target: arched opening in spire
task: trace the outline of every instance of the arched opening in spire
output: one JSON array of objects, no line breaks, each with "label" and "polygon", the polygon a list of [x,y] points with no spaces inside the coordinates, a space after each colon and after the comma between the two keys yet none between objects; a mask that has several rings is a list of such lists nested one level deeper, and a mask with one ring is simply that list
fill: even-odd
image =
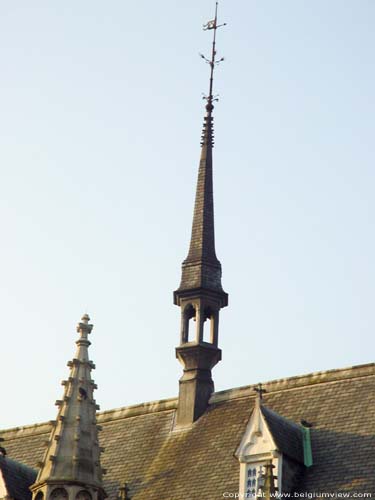
[{"label": "arched opening in spire", "polygon": [[203,327],[202,338],[201,336],[202,341],[208,343],[212,344],[217,345],[217,332],[218,312],[210,307],[208,306],[204,308]]},{"label": "arched opening in spire", "polygon": [[195,324],[196,318],[196,310],[194,306],[190,303],[185,306],[183,313],[183,323],[181,343],[182,344],[194,341],[196,336],[196,328]]},{"label": "arched opening in spire", "polygon": [[83,490],[79,491],[75,498],[75,500],[92,500],[92,496],[91,495],[87,490]]},{"label": "arched opening in spire", "polygon": [[208,343],[212,343],[211,337],[212,321],[213,321],[212,316],[212,312],[210,307],[206,307],[204,310],[203,326],[202,341]]},{"label": "arched opening in spire", "polygon": [[68,493],[65,488],[59,488],[61,487],[54,489],[50,495],[50,499],[53,500],[68,500]]}]

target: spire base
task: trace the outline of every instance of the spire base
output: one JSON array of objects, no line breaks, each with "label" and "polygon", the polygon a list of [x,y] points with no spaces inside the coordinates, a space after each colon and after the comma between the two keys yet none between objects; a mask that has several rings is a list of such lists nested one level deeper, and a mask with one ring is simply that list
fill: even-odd
[{"label": "spire base", "polygon": [[189,343],[176,348],[176,356],[183,366],[183,374],[179,382],[179,402],[176,419],[176,427],[188,427],[200,418],[207,409],[210,397],[214,391],[214,384],[212,377],[211,370],[221,359],[221,350],[209,343],[202,342],[201,344]]}]

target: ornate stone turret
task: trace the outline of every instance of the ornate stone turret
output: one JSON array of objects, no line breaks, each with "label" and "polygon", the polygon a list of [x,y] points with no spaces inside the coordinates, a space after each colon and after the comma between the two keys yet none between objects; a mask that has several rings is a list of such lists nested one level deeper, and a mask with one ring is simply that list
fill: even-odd
[{"label": "ornate stone turret", "polygon": [[53,426],[44,457],[43,462],[39,463],[40,470],[35,483],[31,488],[33,495],[33,500],[103,500],[106,496],[102,484],[102,476],[104,472],[100,464],[100,454],[103,450],[99,447],[98,438],[99,427],[96,423],[96,412],[99,408],[93,397],[93,393],[97,386],[91,378],[91,370],[95,368],[94,363],[89,360],[88,349],[90,343],[88,337],[94,325],[89,324],[89,317],[86,313],[76,328],[80,338],[76,341],[77,347],[76,354],[72,361],[67,362],[70,369],[70,374],[68,379],[62,382],[64,389],[63,399],[55,402],[59,409],[56,421],[51,422]]},{"label": "ornate stone turret", "polygon": [[[180,286],[174,293],[174,303],[181,307],[181,327],[180,346],[176,348],[176,356],[183,366],[184,372],[180,382],[176,426],[188,426],[198,419],[205,411],[214,388],[211,371],[221,358],[221,351],[218,346],[219,310],[228,304],[228,296],[221,285],[221,265],[215,253],[212,163],[213,135],[213,97],[212,90],[214,66],[218,63],[216,59],[215,40],[217,26],[217,13],[215,13],[215,19],[206,25],[206,29],[214,29],[214,36],[211,60],[207,60],[211,68],[210,88],[207,99],[206,112],[201,145],[201,152],[190,246],[188,255],[182,265],[182,276]],[[191,320],[195,320],[195,331],[192,333]],[[210,331],[205,332],[205,325]]]}]

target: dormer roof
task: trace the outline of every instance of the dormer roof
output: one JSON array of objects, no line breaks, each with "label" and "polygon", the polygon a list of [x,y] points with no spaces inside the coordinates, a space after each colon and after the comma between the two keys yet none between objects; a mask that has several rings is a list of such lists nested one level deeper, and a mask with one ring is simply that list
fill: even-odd
[{"label": "dormer roof", "polygon": [[26,500],[31,499],[31,493],[29,489],[30,485],[34,483],[37,473],[34,469],[12,459],[7,456],[0,455],[0,497],[8,497],[14,500]]},{"label": "dormer roof", "polygon": [[303,446],[304,438],[304,430],[302,426],[280,415],[274,411],[263,405],[261,405],[261,412],[265,419],[268,428],[273,438],[277,448],[283,455],[285,455],[302,464],[304,463],[304,450]]}]

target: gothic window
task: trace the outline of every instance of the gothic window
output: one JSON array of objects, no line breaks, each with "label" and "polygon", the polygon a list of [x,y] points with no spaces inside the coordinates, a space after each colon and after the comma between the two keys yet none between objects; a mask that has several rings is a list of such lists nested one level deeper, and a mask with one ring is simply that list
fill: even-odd
[{"label": "gothic window", "polygon": [[66,500],[68,499],[68,495],[67,491],[63,488],[55,488],[50,495],[50,500]]},{"label": "gothic window", "polygon": [[85,490],[81,490],[76,496],[76,500],[91,500],[91,494],[89,492]]},{"label": "gothic window", "polygon": [[256,495],[261,485],[262,479],[263,464],[259,463],[254,468],[254,464],[250,464],[247,470],[246,492],[249,497],[252,497]]},{"label": "gothic window", "polygon": [[34,500],[43,500],[44,496],[42,492],[38,492],[37,495],[36,495]]},{"label": "gothic window", "polygon": [[257,474],[257,469],[251,466],[248,470],[247,472],[247,476],[249,477],[253,477],[254,475],[254,478]]}]

